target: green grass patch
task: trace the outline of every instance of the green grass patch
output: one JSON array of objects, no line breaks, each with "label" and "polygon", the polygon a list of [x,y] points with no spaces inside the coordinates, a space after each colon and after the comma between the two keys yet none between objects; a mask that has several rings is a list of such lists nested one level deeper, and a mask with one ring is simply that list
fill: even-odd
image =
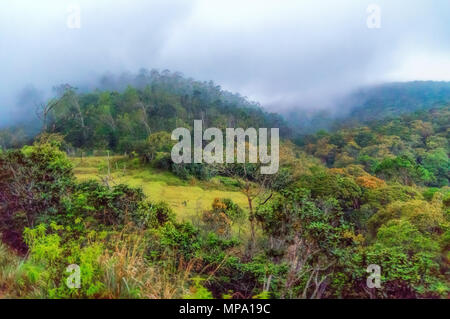
[{"label": "green grass patch", "polygon": [[[133,187],[140,187],[151,201],[163,201],[167,202],[177,215],[178,220],[191,220],[196,217],[200,216],[201,212],[210,208],[212,203],[215,198],[229,198],[245,210],[248,210],[247,200],[245,196],[239,191],[234,180],[230,178],[222,177],[216,177],[208,181],[202,181],[194,180],[186,181],[179,178],[170,172],[157,170],[151,167],[138,165],[135,161],[127,159],[123,157],[115,156],[110,158],[110,170],[113,184],[126,184]],[[107,157],[100,157],[85,157],[82,161],[79,157],[70,159],[74,165],[74,169],[75,175],[79,181],[94,179],[99,180],[107,175],[108,169],[108,162]]]}]

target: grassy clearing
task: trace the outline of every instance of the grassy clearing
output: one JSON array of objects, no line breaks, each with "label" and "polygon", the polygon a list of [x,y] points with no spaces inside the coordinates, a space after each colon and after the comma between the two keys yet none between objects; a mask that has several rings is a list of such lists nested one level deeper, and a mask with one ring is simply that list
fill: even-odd
[{"label": "grassy clearing", "polygon": [[[171,173],[166,171],[160,171],[147,167],[142,167],[135,161],[128,161],[121,157],[110,157],[110,170],[113,183],[118,184],[122,183],[130,186],[142,188],[145,194],[153,201],[164,201],[168,203],[177,215],[178,220],[191,220],[199,216],[202,211],[210,208],[212,203],[215,198],[230,198],[236,203],[244,209],[248,209],[247,198],[236,188],[231,185],[225,180],[219,178],[215,178],[210,181],[206,182],[196,180],[186,181],[180,179]],[[107,157],[87,157],[82,160],[79,158],[71,158],[75,168],[74,171],[76,176],[80,181],[85,180],[94,179],[98,180],[107,175],[108,167],[108,162]]]}]

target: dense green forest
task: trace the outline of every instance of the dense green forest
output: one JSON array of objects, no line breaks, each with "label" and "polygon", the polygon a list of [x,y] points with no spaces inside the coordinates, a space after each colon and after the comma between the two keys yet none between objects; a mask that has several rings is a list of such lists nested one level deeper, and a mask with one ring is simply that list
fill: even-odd
[{"label": "dense green forest", "polygon": [[[18,126],[1,130],[0,177],[0,297],[77,298],[448,298],[450,291],[449,270],[450,227],[449,151],[450,107],[447,100],[432,90],[428,91],[438,103],[424,107],[415,95],[398,97],[401,111],[380,117],[373,106],[368,106],[367,114],[347,125],[336,125],[337,129],[301,135],[279,115],[267,113],[244,97],[226,92],[212,83],[200,83],[173,73],[144,72],[136,79],[139,83],[121,89],[112,87],[82,93],[67,85],[59,87],[57,96],[39,109],[42,131],[35,137],[27,136],[23,127]],[[280,149],[280,171],[272,176],[259,174],[258,164],[172,164],[170,132],[177,127],[192,128],[194,119],[202,119],[208,127],[279,127],[282,138]],[[180,220],[168,203],[155,200],[133,185],[111,183],[109,178],[112,169],[125,176],[131,166],[143,170],[167,172],[176,179],[209,187],[218,179],[220,186],[244,195],[247,205],[238,204],[229,198],[217,198],[193,220]],[[79,181],[74,174],[74,160],[101,153],[109,157],[103,178]],[[72,264],[80,265],[81,288],[68,288],[66,267]],[[370,288],[366,285],[369,265],[379,265],[381,269],[381,288]],[[109,153],[118,155],[110,160]]]},{"label": "dense green forest", "polygon": [[[47,132],[59,133],[65,136],[65,140],[72,150],[77,149],[91,150],[96,149],[107,149],[120,153],[134,151],[152,133],[163,131],[169,132],[178,127],[192,128],[194,119],[203,119],[205,127],[216,127],[222,129],[228,127],[279,127],[281,136],[288,136],[290,131],[280,115],[263,111],[258,103],[249,101],[238,94],[233,94],[210,82],[199,82],[176,73],[141,70],[135,77],[123,75],[118,80],[111,76],[102,78],[99,84],[100,89],[90,91],[86,88],[77,89],[67,84],[53,88],[57,97],[47,103],[40,105],[36,111],[41,128]],[[21,146],[31,137],[26,126],[34,126],[28,122],[27,125],[17,125],[0,131],[0,145],[4,148]],[[35,110],[30,106],[29,113],[34,114]],[[123,83],[132,83],[132,87]]]}]

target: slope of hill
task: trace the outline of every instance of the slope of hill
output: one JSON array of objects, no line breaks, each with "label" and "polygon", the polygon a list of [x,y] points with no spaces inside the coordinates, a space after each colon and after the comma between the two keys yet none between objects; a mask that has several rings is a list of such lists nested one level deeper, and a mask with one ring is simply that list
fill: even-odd
[{"label": "slope of hill", "polygon": [[409,113],[422,110],[426,110],[446,105],[450,105],[450,82],[416,81],[415,82],[393,83],[389,83],[368,87],[362,88],[335,102],[335,106],[332,110],[307,113],[299,113],[293,110],[285,117],[289,119],[290,126],[296,131],[300,133],[313,133],[321,129],[335,130],[341,127],[361,125],[368,121],[377,120],[396,117],[402,114]]},{"label": "slope of hill", "polygon": [[[250,101],[246,98],[223,90],[212,82],[201,82],[185,77],[178,73],[150,71],[142,70],[137,76],[125,75],[117,79],[111,76],[103,78],[95,87],[100,89],[85,87],[78,90],[66,84],[55,89],[57,97],[41,108],[38,112],[44,131],[62,134],[70,147],[87,150],[98,149],[107,149],[122,153],[132,151],[153,132],[164,131],[169,132],[178,127],[192,128],[194,119],[203,119],[205,127],[216,127],[222,129],[229,127],[279,127],[281,136],[289,136],[290,132],[281,115],[265,112],[258,103]],[[27,141],[26,128],[19,126],[0,132],[0,145],[6,148],[22,144]]]},{"label": "slope of hill", "polygon": [[367,122],[365,126],[345,128],[329,133],[323,131],[306,137],[302,141],[305,145],[305,149],[311,154],[319,158],[330,167],[339,168],[354,164],[362,165],[367,172],[375,174],[386,180],[395,180],[400,181],[404,184],[417,184],[440,187],[449,185],[450,171],[450,162],[448,157],[450,153],[449,141],[450,137],[450,106],[404,114],[399,117]]},{"label": "slope of hill", "polygon": [[[81,93],[65,85],[60,95],[43,109],[45,133],[36,138],[32,144],[0,151],[0,295],[7,297],[64,298],[404,298],[449,298],[450,284],[448,279],[450,242],[449,140],[450,106],[444,106],[368,121],[363,125],[349,125],[331,132],[321,131],[301,138],[299,147],[286,138],[280,142],[280,168],[277,174],[261,176],[257,164],[175,164],[170,159],[170,130],[177,126],[190,127],[193,119],[201,118],[210,126],[279,126],[280,117],[265,113],[259,107],[236,95],[231,96],[211,84],[197,83],[168,73],[141,88],[126,87],[123,92],[107,90]],[[83,280],[79,290],[67,287],[67,265],[79,264]],[[367,289],[367,268],[378,264],[382,270],[381,289]],[[85,157],[86,153],[99,154],[103,149],[107,157]],[[129,154],[109,156],[112,151]],[[84,150],[74,156],[75,149]]]}]

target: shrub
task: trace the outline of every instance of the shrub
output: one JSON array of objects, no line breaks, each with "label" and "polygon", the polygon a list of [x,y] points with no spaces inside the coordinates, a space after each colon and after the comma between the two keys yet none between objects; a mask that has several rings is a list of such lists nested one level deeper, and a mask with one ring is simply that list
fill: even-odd
[{"label": "shrub", "polygon": [[8,151],[0,155],[0,193],[2,204],[0,208],[0,228],[3,232],[3,240],[21,251],[25,250],[22,240],[22,232],[25,227],[30,227],[39,222],[45,222],[57,215],[63,208],[63,201],[70,193],[74,186],[74,177],[72,171],[72,165],[65,154],[58,149],[58,143],[49,141],[41,142],[37,141],[33,146],[26,146],[19,150]]}]

